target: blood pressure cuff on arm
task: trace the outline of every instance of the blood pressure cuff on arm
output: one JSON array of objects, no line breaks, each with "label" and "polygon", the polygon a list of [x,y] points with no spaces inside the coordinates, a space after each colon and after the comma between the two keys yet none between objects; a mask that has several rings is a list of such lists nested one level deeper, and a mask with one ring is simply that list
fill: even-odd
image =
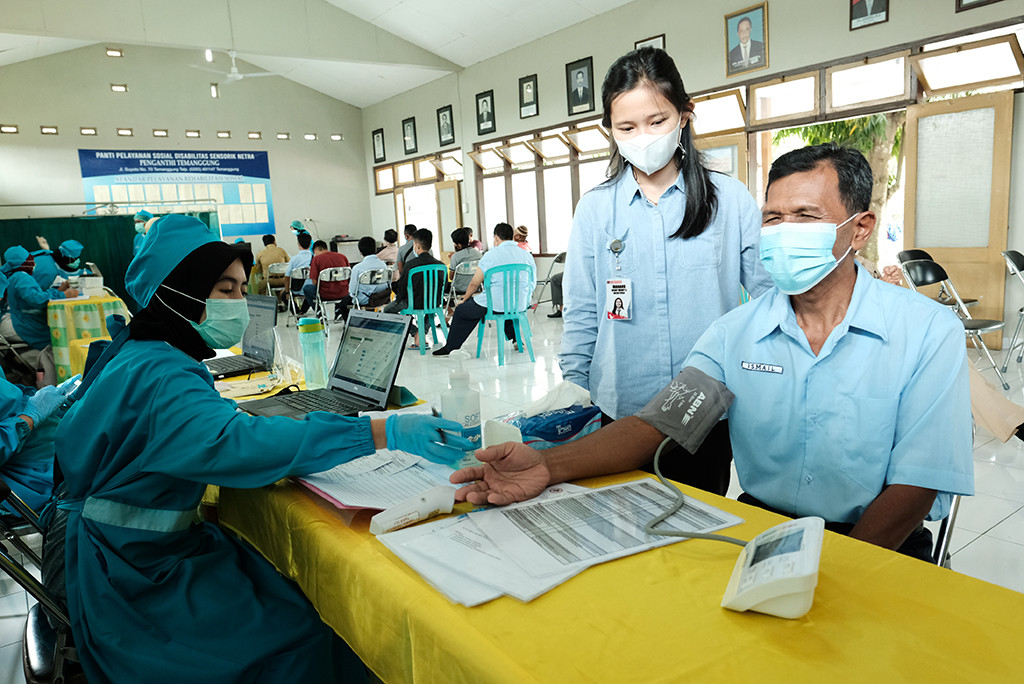
[{"label": "blood pressure cuff on arm", "polygon": [[678,376],[635,415],[677,443],[690,453],[695,453],[705,438],[732,403],[734,396],[725,385],[692,366],[683,369]]}]

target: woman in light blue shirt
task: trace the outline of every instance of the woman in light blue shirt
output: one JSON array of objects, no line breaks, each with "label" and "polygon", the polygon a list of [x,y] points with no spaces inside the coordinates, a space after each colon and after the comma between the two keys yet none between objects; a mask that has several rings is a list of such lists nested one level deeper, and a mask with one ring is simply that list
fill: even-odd
[{"label": "woman in light blue shirt", "polygon": [[[563,339],[560,363],[564,378],[588,389],[595,404],[612,420],[635,413],[676,376],[693,344],[715,319],[740,304],[741,283],[754,297],[769,289],[772,283],[759,262],[758,247],[761,219],[757,204],[744,184],[724,175],[705,168],[688,124],[694,108],[672,59],[662,49],[643,48],[619,58],[608,71],[602,87],[603,123],[614,136],[608,181],[589,191],[577,204],[566,262]],[[631,303],[629,319],[609,318],[613,285],[608,281],[625,281]]]}]

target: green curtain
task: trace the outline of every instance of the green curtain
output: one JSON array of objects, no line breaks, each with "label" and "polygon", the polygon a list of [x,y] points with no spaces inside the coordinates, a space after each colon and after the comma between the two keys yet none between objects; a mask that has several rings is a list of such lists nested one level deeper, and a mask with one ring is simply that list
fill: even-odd
[{"label": "green curtain", "polygon": [[[116,293],[127,305],[133,313],[137,311],[137,305],[128,295],[124,286],[124,277],[129,263],[133,256],[133,246],[135,234],[133,215],[110,215],[106,216],[87,216],[0,220],[0,254],[9,247],[20,244],[31,252],[39,249],[35,236],[41,236],[47,239],[51,249],[56,250],[60,243],[68,239],[75,239],[83,244],[82,262],[94,262],[104,276],[104,284]],[[219,229],[216,212],[198,212],[187,214],[197,217],[219,234]]]}]

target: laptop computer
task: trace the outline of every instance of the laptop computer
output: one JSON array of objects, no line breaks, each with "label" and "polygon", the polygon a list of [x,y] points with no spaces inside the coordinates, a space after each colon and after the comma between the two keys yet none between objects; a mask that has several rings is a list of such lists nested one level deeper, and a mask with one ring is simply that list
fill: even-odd
[{"label": "laptop computer", "polygon": [[384,410],[396,377],[411,323],[411,316],[352,309],[331,371],[327,388],[300,391],[242,403],[240,407],[253,415],[301,418],[312,411],[323,411],[344,415],[355,415],[362,411]]},{"label": "laptop computer", "polygon": [[251,373],[270,369],[273,365],[275,350],[275,328],[277,321],[277,302],[276,297],[260,295],[247,295],[246,300],[249,312],[250,321],[242,340],[242,354],[211,359],[204,362],[215,379]]}]

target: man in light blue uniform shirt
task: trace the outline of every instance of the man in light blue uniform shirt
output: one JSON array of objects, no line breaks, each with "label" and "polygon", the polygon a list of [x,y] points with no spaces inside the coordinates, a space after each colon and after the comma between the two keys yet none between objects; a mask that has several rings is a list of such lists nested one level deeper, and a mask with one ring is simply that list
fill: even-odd
[{"label": "man in light blue uniform shirt", "polygon": [[302,289],[305,284],[313,282],[308,278],[300,278],[293,276],[293,271],[300,269],[309,269],[313,255],[310,249],[312,242],[312,238],[308,232],[302,231],[295,236],[300,250],[289,262],[286,274],[290,279],[290,290],[293,297],[298,297],[303,296]]},{"label": "man in light blue uniform shirt", "polygon": [[871,278],[854,260],[851,253],[865,245],[877,220],[870,208],[872,171],[860,152],[824,144],[790,152],[773,163],[762,213],[761,259],[777,288],[717,320],[698,340],[678,377],[641,411],[570,444],[542,452],[511,443],[475,453],[487,466],[454,473],[452,482],[479,481],[459,491],[456,499],[503,504],[533,496],[550,483],[636,468],[649,460],[666,435],[681,443],[688,441],[688,412],[674,413],[693,387],[700,387],[705,404],[718,397],[727,411],[735,464],[745,501],[794,516],[818,515],[833,530],[923,559],[930,559],[932,538],[921,522],[947,516],[952,494],[973,495],[971,413],[963,326],[953,313],[924,296]]},{"label": "man in light blue uniform shirt", "polygon": [[388,289],[390,284],[386,281],[381,283],[360,285],[359,280],[359,275],[367,271],[378,270],[387,271],[387,265],[376,255],[376,241],[371,237],[365,236],[358,241],[358,248],[363,258],[359,263],[352,267],[349,285],[349,295],[357,300],[360,306],[367,306],[370,300],[370,296]]},{"label": "man in light blue uniform shirt", "polygon": [[[498,223],[494,230],[494,247],[483,255],[460,303],[455,309],[446,343],[443,347],[433,352],[434,356],[445,356],[460,348],[487,312],[487,295],[480,287],[489,287],[495,307],[501,306],[504,299],[503,282],[495,277],[489,285],[484,285],[484,273],[489,269],[500,266],[514,264],[523,264],[531,267],[530,277],[517,280],[519,288],[518,301],[528,308],[536,283],[536,267],[532,254],[518,246],[513,239],[513,229],[508,223]],[[505,336],[514,341],[514,333],[511,321],[506,321]]]}]

